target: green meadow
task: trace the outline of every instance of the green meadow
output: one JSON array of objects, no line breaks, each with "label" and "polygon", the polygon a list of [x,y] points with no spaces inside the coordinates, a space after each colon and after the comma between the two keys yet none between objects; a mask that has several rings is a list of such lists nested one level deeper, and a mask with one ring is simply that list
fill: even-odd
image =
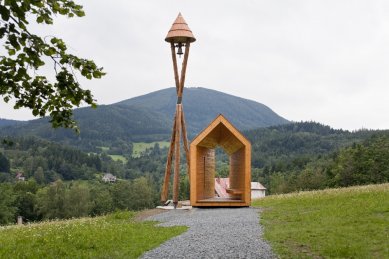
[{"label": "green meadow", "polygon": [[144,142],[133,143],[133,148],[132,157],[140,157],[142,153],[143,152],[147,150],[145,149],[153,148],[156,143],[158,143],[159,147],[162,148],[169,147],[170,143],[171,142],[162,141],[158,141],[160,142],[152,142],[148,143]]},{"label": "green meadow", "polygon": [[265,237],[270,243],[277,254],[282,258],[389,258],[389,184],[381,184],[317,191],[301,192],[282,195],[273,195],[254,201],[253,206],[262,208],[260,223],[265,227]]},{"label": "green meadow", "polygon": [[127,163],[127,161],[126,157],[125,157],[122,155],[108,155],[115,161],[120,161],[124,163]]},{"label": "green meadow", "polygon": [[134,220],[136,213],[130,212],[117,212],[106,216],[56,221],[50,221],[39,223],[20,226],[8,226],[0,227],[0,258],[137,258],[145,252],[158,246],[165,241],[184,232],[188,228],[184,227],[158,227],[156,222],[138,222]]}]

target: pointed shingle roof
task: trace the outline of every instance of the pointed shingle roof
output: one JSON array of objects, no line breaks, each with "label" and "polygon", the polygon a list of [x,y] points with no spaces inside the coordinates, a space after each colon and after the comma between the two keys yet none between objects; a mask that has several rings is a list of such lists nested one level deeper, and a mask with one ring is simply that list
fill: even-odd
[{"label": "pointed shingle roof", "polygon": [[178,42],[185,43],[188,39],[191,43],[195,41],[197,41],[192,33],[192,32],[188,26],[188,25],[181,14],[179,12],[178,16],[172,26],[167,35],[165,39],[165,41],[169,42],[180,43]]}]

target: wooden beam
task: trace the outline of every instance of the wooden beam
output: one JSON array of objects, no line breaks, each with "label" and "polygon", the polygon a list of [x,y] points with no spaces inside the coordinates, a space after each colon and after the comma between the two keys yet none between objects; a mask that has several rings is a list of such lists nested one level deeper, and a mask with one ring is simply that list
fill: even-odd
[{"label": "wooden beam", "polygon": [[175,148],[175,158],[173,186],[173,201],[175,209],[178,203],[179,189],[179,184],[180,164],[180,141],[181,121],[181,114],[182,108],[181,104],[177,104],[176,107],[176,119]]},{"label": "wooden beam", "polygon": [[177,60],[176,56],[175,47],[173,42],[171,42],[171,48],[173,64],[174,73],[176,88],[176,92],[178,96],[180,85],[178,73]]},{"label": "wooden beam", "polygon": [[185,50],[184,59],[182,64],[181,73],[181,77],[179,82],[180,82],[178,94],[178,97],[182,97],[183,90],[185,81],[186,70],[189,53],[190,47],[190,43],[188,39],[185,46]]},{"label": "wooden beam", "polygon": [[175,114],[173,125],[172,135],[171,136],[171,140],[168,153],[164,179],[163,186],[161,193],[161,203],[164,204],[167,200],[169,186],[171,171],[171,166],[174,150],[175,139],[176,129],[176,120],[177,114]]},{"label": "wooden beam", "polygon": [[187,168],[187,172],[190,179],[190,155],[188,142],[187,135],[185,119],[184,114],[183,108],[182,106],[181,115],[182,133],[182,137],[184,146],[185,154],[186,152]]}]

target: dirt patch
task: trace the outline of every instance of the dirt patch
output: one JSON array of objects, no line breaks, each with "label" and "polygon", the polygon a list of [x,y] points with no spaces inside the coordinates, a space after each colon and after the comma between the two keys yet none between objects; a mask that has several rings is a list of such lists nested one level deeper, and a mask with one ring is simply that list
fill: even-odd
[{"label": "dirt patch", "polygon": [[143,221],[147,218],[151,216],[166,212],[167,212],[167,210],[159,209],[156,208],[156,209],[143,210],[143,211],[138,212],[134,218],[134,220],[140,222],[138,221]]}]

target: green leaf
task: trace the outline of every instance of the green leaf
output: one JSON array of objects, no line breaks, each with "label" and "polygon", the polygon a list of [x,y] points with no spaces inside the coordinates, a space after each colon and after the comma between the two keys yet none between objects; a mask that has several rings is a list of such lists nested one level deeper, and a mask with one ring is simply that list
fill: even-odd
[{"label": "green leaf", "polygon": [[0,14],[2,18],[2,20],[6,21],[6,22],[8,21],[10,17],[10,13],[9,8],[8,10],[5,6],[1,5],[0,6]]},{"label": "green leaf", "polygon": [[42,16],[38,16],[36,19],[37,23],[43,23],[44,19]]},{"label": "green leaf", "polygon": [[16,50],[14,49],[8,49],[8,54],[11,56],[16,54]]}]

